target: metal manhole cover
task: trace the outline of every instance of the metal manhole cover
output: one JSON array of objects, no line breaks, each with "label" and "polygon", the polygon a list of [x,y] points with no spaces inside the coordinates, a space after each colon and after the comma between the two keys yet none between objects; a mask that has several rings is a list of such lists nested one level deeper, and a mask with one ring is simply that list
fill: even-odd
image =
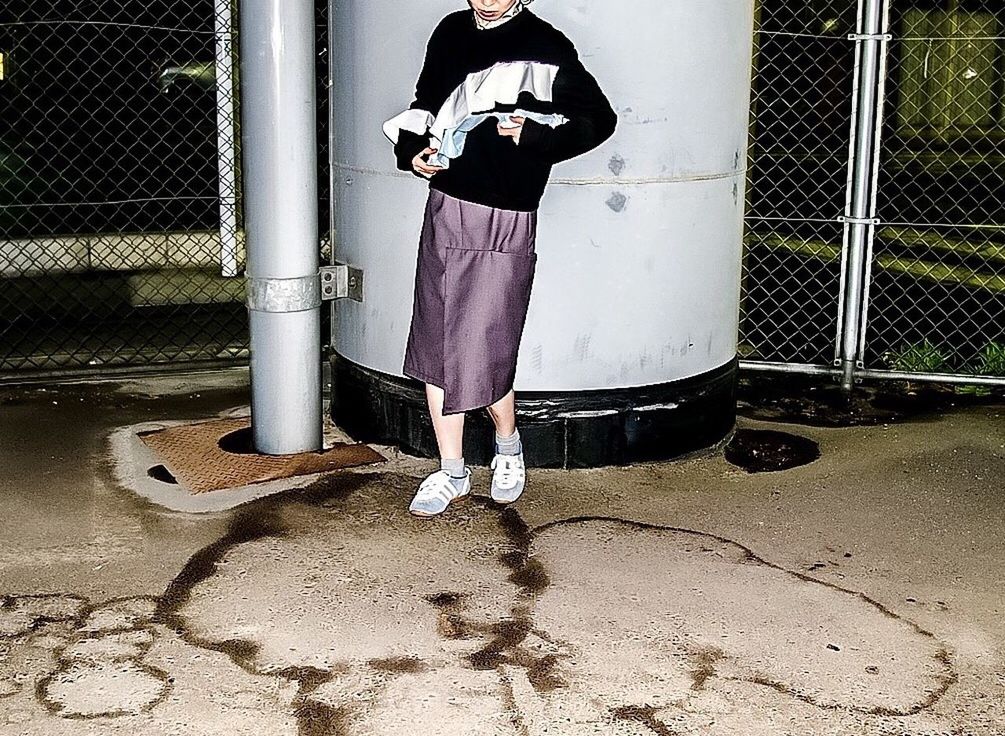
[{"label": "metal manhole cover", "polygon": [[339,443],[322,451],[283,456],[260,455],[242,446],[245,432],[250,438],[250,420],[242,418],[179,426],[139,434],[140,439],[160,456],[168,470],[185,487],[194,494],[245,486],[252,484],[385,461],[383,457],[366,445]]}]

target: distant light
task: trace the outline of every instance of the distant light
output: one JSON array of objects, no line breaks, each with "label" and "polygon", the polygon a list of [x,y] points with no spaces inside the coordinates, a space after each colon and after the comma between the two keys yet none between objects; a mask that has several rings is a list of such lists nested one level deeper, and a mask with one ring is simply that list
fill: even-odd
[{"label": "distant light", "polygon": [[0,81],[3,81],[5,77],[5,56],[6,56],[4,52],[0,52]]},{"label": "distant light", "polygon": [[834,18],[823,21],[823,32],[827,33],[834,32],[838,27],[840,22],[838,18]]}]

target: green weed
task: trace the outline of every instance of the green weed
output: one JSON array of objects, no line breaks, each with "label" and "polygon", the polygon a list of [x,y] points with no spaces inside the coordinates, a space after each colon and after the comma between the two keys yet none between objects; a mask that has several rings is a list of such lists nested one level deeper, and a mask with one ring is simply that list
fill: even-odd
[{"label": "green weed", "polygon": [[941,348],[926,339],[919,343],[907,344],[900,349],[887,352],[883,357],[889,368],[895,371],[917,373],[933,373],[945,370],[949,361],[948,353]]}]

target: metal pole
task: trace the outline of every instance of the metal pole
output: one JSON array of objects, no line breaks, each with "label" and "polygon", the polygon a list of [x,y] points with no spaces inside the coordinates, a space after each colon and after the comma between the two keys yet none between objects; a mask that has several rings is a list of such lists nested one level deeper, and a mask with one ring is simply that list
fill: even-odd
[{"label": "metal pole", "polygon": [[851,37],[858,45],[858,68],[855,106],[856,114],[853,120],[853,140],[851,168],[851,192],[844,220],[848,229],[848,251],[845,261],[843,284],[841,339],[839,356],[843,391],[851,392],[854,382],[856,369],[863,367],[857,364],[860,336],[866,261],[866,254],[874,232],[875,222],[872,216],[874,209],[873,164],[878,123],[877,105],[884,23],[883,0],[863,0],[858,25],[858,32]]},{"label": "metal pole", "polygon": [[889,69],[889,45],[892,38],[890,34],[890,0],[882,0],[882,39],[880,43],[880,68],[877,88],[875,136],[870,187],[872,192],[869,215],[872,220],[865,258],[865,268],[859,329],[859,339],[856,356],[856,365],[861,373],[865,367],[865,353],[871,303],[870,292],[874,275],[873,258],[876,228],[881,225],[878,210],[879,184],[884,125],[884,113],[886,98],[886,85]]},{"label": "metal pole", "polygon": [[232,50],[233,26],[232,0],[215,0],[215,64],[219,202],[220,224],[220,250],[219,255],[222,277],[234,277],[238,276],[238,231],[236,201],[236,135],[234,95],[233,56]]},{"label": "metal pole", "polygon": [[283,454],[319,450],[322,446],[322,420],[319,257],[318,234],[313,0],[240,0],[240,28],[245,216],[248,252],[248,300],[251,343],[252,419],[255,448],[264,454]]}]

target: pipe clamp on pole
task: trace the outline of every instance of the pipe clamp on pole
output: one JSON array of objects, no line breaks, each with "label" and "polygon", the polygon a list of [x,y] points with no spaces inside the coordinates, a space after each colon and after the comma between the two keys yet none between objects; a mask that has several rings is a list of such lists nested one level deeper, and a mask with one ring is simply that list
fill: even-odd
[{"label": "pipe clamp on pole", "polygon": [[865,41],[869,40],[884,41],[890,41],[893,39],[893,35],[889,33],[876,33],[872,34],[864,33],[863,34],[857,33],[849,33],[847,37],[848,39],[854,41]]},{"label": "pipe clamp on pole", "polygon": [[309,276],[285,279],[247,277],[247,305],[250,310],[271,313],[290,313],[307,311],[320,308],[322,302],[320,277],[316,274]]},{"label": "pipe clamp on pole", "polygon": [[856,217],[845,215],[837,217],[837,221],[842,223],[862,225],[879,225],[881,221],[877,217],[869,218]]}]

